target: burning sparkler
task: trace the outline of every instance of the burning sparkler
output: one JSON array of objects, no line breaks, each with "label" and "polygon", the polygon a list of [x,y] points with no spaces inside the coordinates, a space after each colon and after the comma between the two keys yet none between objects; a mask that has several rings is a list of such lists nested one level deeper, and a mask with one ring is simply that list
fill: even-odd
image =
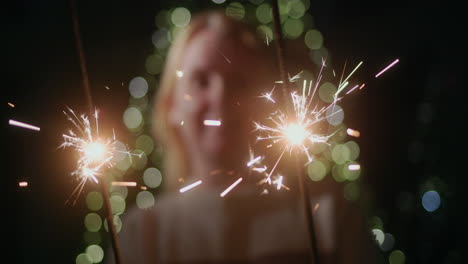
[{"label": "burning sparkler", "polygon": [[77,161],[77,165],[76,170],[71,173],[72,176],[76,176],[81,180],[78,186],[75,190],[72,195],[78,191],[77,196],[80,194],[86,182],[90,179],[97,183],[98,183],[104,167],[111,168],[114,164],[112,161],[116,153],[123,153],[131,155],[130,151],[122,150],[116,146],[118,142],[115,137],[115,133],[111,138],[101,138],[99,134],[99,127],[98,114],[97,109],[94,113],[94,129],[88,116],[84,115],[78,116],[72,109],[68,108],[68,111],[63,111],[67,118],[74,126],[77,132],[71,129],[66,133],[62,135],[64,140],[60,147],[65,148],[72,148],[78,153],[79,157]]}]

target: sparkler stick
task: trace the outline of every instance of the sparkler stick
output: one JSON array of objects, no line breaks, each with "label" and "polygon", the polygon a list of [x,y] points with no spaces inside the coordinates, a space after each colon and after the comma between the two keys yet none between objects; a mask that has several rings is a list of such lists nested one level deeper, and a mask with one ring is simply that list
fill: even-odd
[{"label": "sparkler stick", "polygon": [[[305,185],[305,176],[302,168],[299,163],[301,159],[297,158],[296,165],[296,173],[298,178],[299,188],[300,195],[302,199],[302,204],[306,218],[306,222],[309,235],[309,239],[311,244],[312,250],[312,258],[314,264],[318,264],[317,248],[316,243],[314,228],[314,224],[311,210],[310,205],[310,200],[307,189]],[[283,96],[285,100],[287,100],[288,94],[288,83],[289,81],[286,77],[286,70],[284,62],[284,50],[283,46],[282,35],[279,12],[278,0],[273,0],[272,3],[273,25],[275,37],[277,41],[276,44],[276,48],[277,60],[280,72],[281,79],[283,84]]]},{"label": "sparkler stick", "polygon": [[[85,60],[84,51],[83,47],[79,28],[78,13],[76,4],[76,0],[71,0],[71,4],[73,25],[76,46],[79,57],[80,66],[82,74],[83,87],[87,100],[89,111],[91,117],[93,114],[93,105],[89,81]],[[112,210],[110,202],[109,192],[107,182],[101,179],[100,183],[101,191],[104,197],[104,201],[106,210],[106,217],[110,233],[111,233],[111,240],[116,264],[122,264],[121,251],[119,241],[117,237],[117,232],[114,224]]]}]

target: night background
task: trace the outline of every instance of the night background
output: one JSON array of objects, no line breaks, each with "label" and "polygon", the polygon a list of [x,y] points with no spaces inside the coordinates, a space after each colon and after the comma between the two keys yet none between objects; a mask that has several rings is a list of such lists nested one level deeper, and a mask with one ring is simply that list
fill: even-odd
[{"label": "night background", "polygon": [[[354,65],[362,59],[364,66],[354,79],[371,80],[359,94],[352,94],[343,105],[346,124],[360,131],[362,136],[354,140],[360,145],[360,155],[357,160],[362,166],[360,182],[369,188],[371,228],[379,227],[392,236],[394,241],[382,249],[382,254],[389,263],[466,263],[467,256],[466,167],[465,161],[468,152],[464,146],[465,105],[462,49],[465,30],[460,7],[454,6],[446,1],[438,5],[393,1],[386,3],[371,1],[302,1],[309,19],[298,39],[310,28],[319,30],[323,36],[323,44],[329,53],[335,69],[339,73],[345,60]],[[75,165],[70,151],[59,149],[63,134],[70,126],[62,112],[67,106],[79,112],[87,112],[74,36],[69,1],[15,1],[2,8],[2,49],[3,75],[1,117],[3,136],[3,194],[2,232],[8,256],[16,263],[73,263],[90,244],[108,245],[108,237],[104,230],[100,235],[90,234],[84,224],[85,216],[92,211],[86,201],[87,194],[99,189],[89,182],[73,207],[65,203],[78,184],[77,180],[69,175]],[[212,7],[228,8],[234,1],[218,4],[207,1],[77,1],[82,36],[94,103],[100,111],[102,130],[114,128],[118,138],[132,149],[138,148],[140,132],[128,128],[121,119],[129,105],[148,107],[151,96],[144,101],[131,98],[128,85],[134,77],[142,76],[148,81],[150,93],[156,90],[159,71],[148,63],[148,56],[155,53],[154,33],[160,25],[157,16],[162,10],[169,12],[178,7],[186,7],[193,15],[201,10]],[[422,196],[429,191],[435,191],[441,202],[433,211],[424,208]],[[237,1],[246,11],[246,19],[255,18],[255,10],[266,1]],[[127,172],[118,176],[125,180],[132,180],[143,172],[141,166],[133,164]],[[42,130],[38,132],[8,125],[9,118],[38,126]],[[372,76],[396,58],[401,61],[377,80]],[[160,154],[155,146],[147,161],[157,168]],[[135,202],[135,190],[128,190],[127,208]],[[28,182],[27,188],[17,186],[22,181]],[[149,134],[149,125],[144,125],[144,130]],[[158,188],[150,190],[157,197]],[[147,110],[143,118],[150,118]]]}]

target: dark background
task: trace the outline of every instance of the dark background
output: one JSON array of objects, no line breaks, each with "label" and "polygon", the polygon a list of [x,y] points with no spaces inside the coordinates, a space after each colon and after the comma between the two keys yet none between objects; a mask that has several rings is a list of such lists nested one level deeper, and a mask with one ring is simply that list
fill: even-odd
[{"label": "dark background", "polygon": [[[408,263],[463,263],[467,257],[465,195],[467,150],[464,146],[464,85],[462,50],[465,31],[460,7],[443,2],[437,5],[402,1],[336,1],[311,1],[310,13],[314,16],[316,27],[324,34],[325,44],[336,62],[365,60],[364,70],[357,77],[368,78],[396,58],[400,58],[399,64],[346,103],[347,120],[360,130],[361,161],[366,179],[375,195],[373,204],[385,221],[385,229],[396,236],[395,248],[405,251]],[[86,111],[78,59],[76,54],[69,1],[35,1],[25,0],[12,2],[2,9],[2,95],[1,110],[3,142],[3,175],[2,192],[7,195],[2,201],[3,239],[15,263],[72,263],[85,246],[82,238],[84,210],[83,195],[74,208],[64,204],[77,184],[68,172],[74,166],[58,146],[61,142],[61,134],[68,125],[62,111],[67,106],[81,112]],[[154,18],[158,10],[179,4],[194,8],[208,6],[208,1],[129,1],[78,1],[81,28],[94,102],[99,105],[106,124],[114,129],[123,141],[131,137],[120,120],[128,102],[128,83],[131,78],[144,72],[144,60],[152,50],[151,35],[155,28]],[[429,180],[441,195],[442,205],[435,213],[428,213],[421,206],[421,186]],[[9,126],[9,118],[37,125],[42,131],[36,132]],[[413,194],[411,210],[402,210],[398,205],[401,192]],[[18,188],[18,181],[29,181],[29,188]],[[6,102],[12,102],[17,106],[11,109]]]}]

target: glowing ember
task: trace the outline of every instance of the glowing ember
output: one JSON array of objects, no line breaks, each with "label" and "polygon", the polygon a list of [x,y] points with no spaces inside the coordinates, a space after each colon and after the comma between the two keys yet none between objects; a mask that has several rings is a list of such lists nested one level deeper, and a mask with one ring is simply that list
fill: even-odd
[{"label": "glowing ember", "polygon": [[347,134],[354,137],[359,138],[360,136],[360,132],[356,130],[354,130],[350,128],[347,129]]}]

